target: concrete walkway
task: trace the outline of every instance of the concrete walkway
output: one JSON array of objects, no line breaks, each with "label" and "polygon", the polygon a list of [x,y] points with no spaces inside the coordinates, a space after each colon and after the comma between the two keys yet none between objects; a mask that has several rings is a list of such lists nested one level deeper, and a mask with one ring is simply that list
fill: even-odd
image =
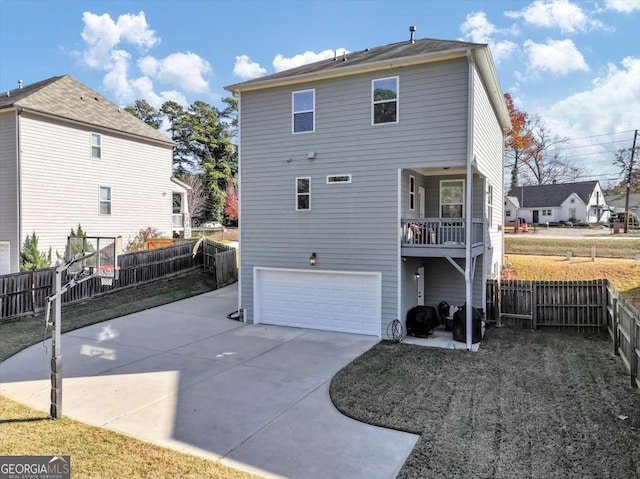
[{"label": "concrete walkway", "polygon": [[[237,286],[233,286],[77,330],[63,335],[63,415],[91,424],[122,432],[160,445],[195,454],[269,477],[308,478],[395,478],[419,436],[363,424],[343,416],[333,407],[328,392],[330,378],[344,366],[378,342],[374,337],[263,325],[249,325],[226,319],[226,315],[237,308]],[[40,342],[0,364],[0,394],[48,412],[50,340],[46,342],[48,353]]]}]

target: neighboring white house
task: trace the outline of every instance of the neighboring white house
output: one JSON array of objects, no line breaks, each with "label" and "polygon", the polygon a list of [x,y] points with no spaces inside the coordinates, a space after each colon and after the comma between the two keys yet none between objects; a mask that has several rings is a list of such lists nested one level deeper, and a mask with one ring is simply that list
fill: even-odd
[{"label": "neighboring white house", "polygon": [[80,224],[88,236],[121,236],[124,247],[142,228],[155,227],[165,236],[185,234],[184,225],[189,225],[185,185],[172,179],[172,156],[173,142],[161,132],[146,124],[70,76],[65,75],[49,79],[0,94],[0,237],[1,273],[18,272],[20,250],[26,236],[34,232],[38,235],[40,250],[47,251],[51,246],[54,262],[57,253],[63,255],[68,234]]},{"label": "neighboring white house", "polygon": [[[408,310],[417,305],[437,306],[441,301],[485,308],[487,278],[498,278],[502,262],[503,134],[511,124],[489,48],[484,44],[424,39],[365,49],[226,87],[240,97],[240,305],[246,321],[349,332],[387,337],[389,324],[396,318],[404,323]],[[471,345],[470,328],[467,347]]]},{"label": "neighboring white house", "polygon": [[606,222],[609,216],[607,204],[600,185],[598,181],[581,182],[517,187],[510,190],[505,198],[505,222],[513,221],[516,217],[521,218],[528,223],[540,224],[564,221],[593,223]]}]

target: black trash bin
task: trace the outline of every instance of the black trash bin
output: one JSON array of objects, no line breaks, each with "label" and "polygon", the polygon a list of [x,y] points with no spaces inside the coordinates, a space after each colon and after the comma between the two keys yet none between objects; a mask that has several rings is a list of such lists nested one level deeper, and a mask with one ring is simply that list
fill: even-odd
[{"label": "black trash bin", "polygon": [[406,322],[407,334],[417,337],[427,337],[431,334],[431,330],[435,328],[440,324],[438,318],[435,307],[430,306],[416,306],[408,311]]},{"label": "black trash bin", "polygon": [[[453,338],[455,341],[466,342],[466,304],[453,315]],[[476,308],[472,308],[472,343],[477,343],[481,341],[482,337],[482,315]]]}]

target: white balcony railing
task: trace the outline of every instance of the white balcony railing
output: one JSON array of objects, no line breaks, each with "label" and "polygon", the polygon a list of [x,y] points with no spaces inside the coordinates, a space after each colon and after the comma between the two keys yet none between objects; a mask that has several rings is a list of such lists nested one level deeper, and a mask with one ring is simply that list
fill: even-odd
[{"label": "white balcony railing", "polygon": [[[402,247],[456,247],[465,246],[466,242],[466,219],[437,218],[403,218],[401,221],[402,233]],[[483,221],[480,219],[472,219],[472,246],[477,246],[482,244],[483,240]]]}]

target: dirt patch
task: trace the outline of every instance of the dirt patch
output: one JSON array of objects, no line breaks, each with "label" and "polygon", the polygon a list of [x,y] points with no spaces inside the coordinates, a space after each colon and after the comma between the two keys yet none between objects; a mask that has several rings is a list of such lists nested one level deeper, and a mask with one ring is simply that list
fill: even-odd
[{"label": "dirt patch", "polygon": [[[82,303],[74,304],[63,307],[62,312],[63,321],[62,326],[63,333],[93,324],[165,304],[192,296],[210,291],[216,288],[214,276],[201,270],[196,270],[187,274],[134,287],[115,291]],[[4,360],[25,348],[43,340],[44,328],[44,315],[41,313],[34,316],[27,316],[10,322],[0,323],[0,362]]]},{"label": "dirt patch", "polygon": [[551,478],[616,478],[640,476],[640,394],[629,387],[629,380],[619,359],[610,355],[611,345],[607,336],[587,337],[558,333],[491,328],[477,353],[433,349],[402,344],[380,343],[341,371],[332,380],[330,392],[335,405],[346,415],[368,423],[421,434],[420,439],[400,473],[399,478],[445,477],[450,478],[512,478],[516,477]]}]

